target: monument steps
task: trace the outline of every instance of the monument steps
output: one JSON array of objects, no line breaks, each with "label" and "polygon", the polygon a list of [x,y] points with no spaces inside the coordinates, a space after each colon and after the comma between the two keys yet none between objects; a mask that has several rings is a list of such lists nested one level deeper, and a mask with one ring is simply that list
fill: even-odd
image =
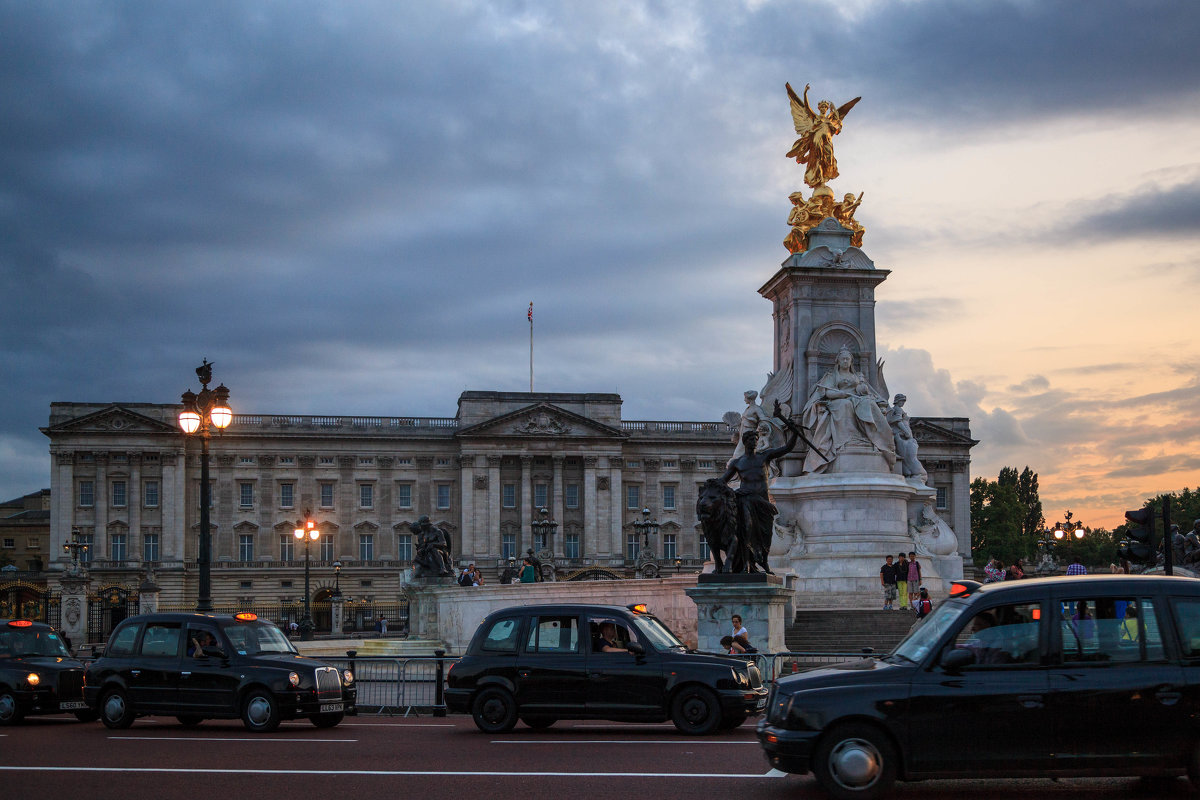
[{"label": "monument steps", "polygon": [[888,652],[905,636],[916,621],[916,613],[911,611],[887,611],[880,609],[803,610],[797,613],[795,621],[786,628],[785,639],[789,652],[859,652],[865,647],[872,647],[877,654]]}]

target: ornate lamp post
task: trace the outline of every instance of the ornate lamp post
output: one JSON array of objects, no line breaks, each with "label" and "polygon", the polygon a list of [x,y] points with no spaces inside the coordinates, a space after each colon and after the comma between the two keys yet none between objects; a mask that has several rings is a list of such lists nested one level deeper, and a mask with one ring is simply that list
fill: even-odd
[{"label": "ornate lamp post", "polygon": [[305,641],[311,641],[314,637],[313,632],[314,626],[311,614],[310,572],[310,543],[319,539],[321,531],[316,527],[316,523],[310,516],[310,510],[306,509],[303,525],[294,529],[294,537],[299,540],[303,540],[305,548],[305,578],[304,601],[304,616],[300,623],[301,639]]},{"label": "ornate lamp post", "polygon": [[1065,521],[1061,521],[1056,523],[1053,529],[1053,534],[1056,540],[1061,540],[1068,535],[1072,535],[1078,540],[1083,538],[1085,534],[1084,523],[1078,520],[1072,521],[1072,512],[1068,509],[1065,513]]},{"label": "ornate lamp post", "polygon": [[1054,557],[1054,549],[1056,544],[1061,543],[1067,536],[1073,536],[1077,541],[1085,536],[1084,522],[1077,520],[1072,520],[1073,513],[1067,509],[1065,516],[1065,520],[1055,523],[1054,527],[1042,530],[1037,545],[1040,555],[1038,570],[1050,572],[1057,569],[1057,563]]},{"label": "ornate lamp post", "polygon": [[64,552],[70,553],[72,562],[67,574],[74,575],[78,575],[81,571],[81,553],[87,553],[89,546],[78,528],[73,528],[71,532],[71,541],[63,545]]},{"label": "ornate lamp post", "polygon": [[642,513],[642,520],[633,522],[633,526],[636,531],[642,534],[643,540],[641,554],[647,554],[650,546],[649,539],[652,536],[657,536],[660,526],[656,519],[650,517],[651,512],[649,508],[643,508]]},{"label": "ornate lamp post", "polygon": [[212,612],[211,583],[210,574],[211,552],[210,509],[211,499],[208,445],[212,427],[222,430],[232,422],[232,412],[228,405],[229,391],[223,384],[210,391],[208,385],[212,379],[212,364],[205,359],[200,367],[196,368],[196,373],[202,385],[202,391],[197,395],[189,390],[183,393],[181,399],[183,407],[178,416],[180,427],[186,436],[199,436],[201,443],[200,531],[198,562],[199,570],[199,590],[196,610],[200,612]]},{"label": "ornate lamp post", "polygon": [[342,568],[342,564],[339,559],[338,561],[334,561],[333,565],[335,576],[335,585],[334,596],[339,597],[341,596],[340,587],[340,572]]},{"label": "ornate lamp post", "polygon": [[543,507],[538,510],[540,517],[531,521],[530,525],[533,536],[534,549],[539,551],[548,547],[552,537],[558,527],[558,523],[550,517],[550,513],[547,508]]}]

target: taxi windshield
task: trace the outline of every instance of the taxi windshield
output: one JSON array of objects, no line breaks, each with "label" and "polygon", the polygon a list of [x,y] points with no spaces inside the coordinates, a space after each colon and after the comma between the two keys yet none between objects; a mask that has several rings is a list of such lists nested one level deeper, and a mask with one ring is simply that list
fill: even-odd
[{"label": "taxi windshield", "polygon": [[225,626],[224,631],[235,651],[242,655],[279,654],[293,654],[297,652],[292,644],[278,627],[258,621],[257,623],[242,623]]},{"label": "taxi windshield", "polygon": [[49,630],[17,629],[0,629],[0,659],[26,657],[30,656],[71,657],[61,638],[54,632]]},{"label": "taxi windshield", "polygon": [[920,662],[930,651],[963,613],[965,606],[964,602],[951,600],[942,603],[889,654],[914,663]]},{"label": "taxi windshield", "polygon": [[639,614],[634,617],[637,628],[656,649],[686,649],[685,645],[677,638],[669,628],[654,616],[643,614]]}]

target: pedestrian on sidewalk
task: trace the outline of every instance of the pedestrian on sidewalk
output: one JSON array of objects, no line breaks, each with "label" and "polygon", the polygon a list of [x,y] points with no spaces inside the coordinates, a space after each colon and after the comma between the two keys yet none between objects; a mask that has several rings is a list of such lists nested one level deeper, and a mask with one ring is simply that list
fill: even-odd
[{"label": "pedestrian on sidewalk", "polygon": [[882,588],[884,601],[883,602],[883,610],[892,610],[897,596],[896,573],[892,555],[888,554],[885,558],[885,563],[880,569],[880,581]]},{"label": "pedestrian on sidewalk", "polygon": [[1084,575],[1088,574],[1086,567],[1082,563],[1080,557],[1076,556],[1066,569],[1066,575],[1070,576],[1075,575]]},{"label": "pedestrian on sidewalk", "polygon": [[917,610],[919,602],[919,596],[918,591],[921,586],[921,568],[916,556],[915,551],[910,551],[908,555],[908,586],[911,604],[914,610]]},{"label": "pedestrian on sidewalk", "polygon": [[916,608],[918,619],[922,619],[930,613],[932,609],[932,604],[927,591],[926,587],[920,587]]},{"label": "pedestrian on sidewalk", "polygon": [[[897,610],[904,611],[908,609],[909,603],[908,574],[908,564],[904,552],[900,552],[894,566],[896,574],[897,592],[898,599]],[[917,587],[913,586],[914,595]]]}]

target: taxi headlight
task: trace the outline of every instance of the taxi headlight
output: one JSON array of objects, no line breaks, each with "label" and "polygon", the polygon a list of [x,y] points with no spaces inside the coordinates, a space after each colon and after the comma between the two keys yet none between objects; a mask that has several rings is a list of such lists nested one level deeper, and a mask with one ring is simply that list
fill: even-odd
[{"label": "taxi headlight", "polygon": [[31,686],[37,687],[40,683],[40,676],[36,673],[29,673],[26,677],[26,682]]},{"label": "taxi headlight", "polygon": [[353,683],[354,679],[353,672],[349,669],[345,669],[342,674],[344,685],[349,685]]},{"label": "taxi headlight", "polygon": [[300,676],[295,672],[290,672],[288,676],[289,684],[293,687],[297,687],[300,682]]}]

